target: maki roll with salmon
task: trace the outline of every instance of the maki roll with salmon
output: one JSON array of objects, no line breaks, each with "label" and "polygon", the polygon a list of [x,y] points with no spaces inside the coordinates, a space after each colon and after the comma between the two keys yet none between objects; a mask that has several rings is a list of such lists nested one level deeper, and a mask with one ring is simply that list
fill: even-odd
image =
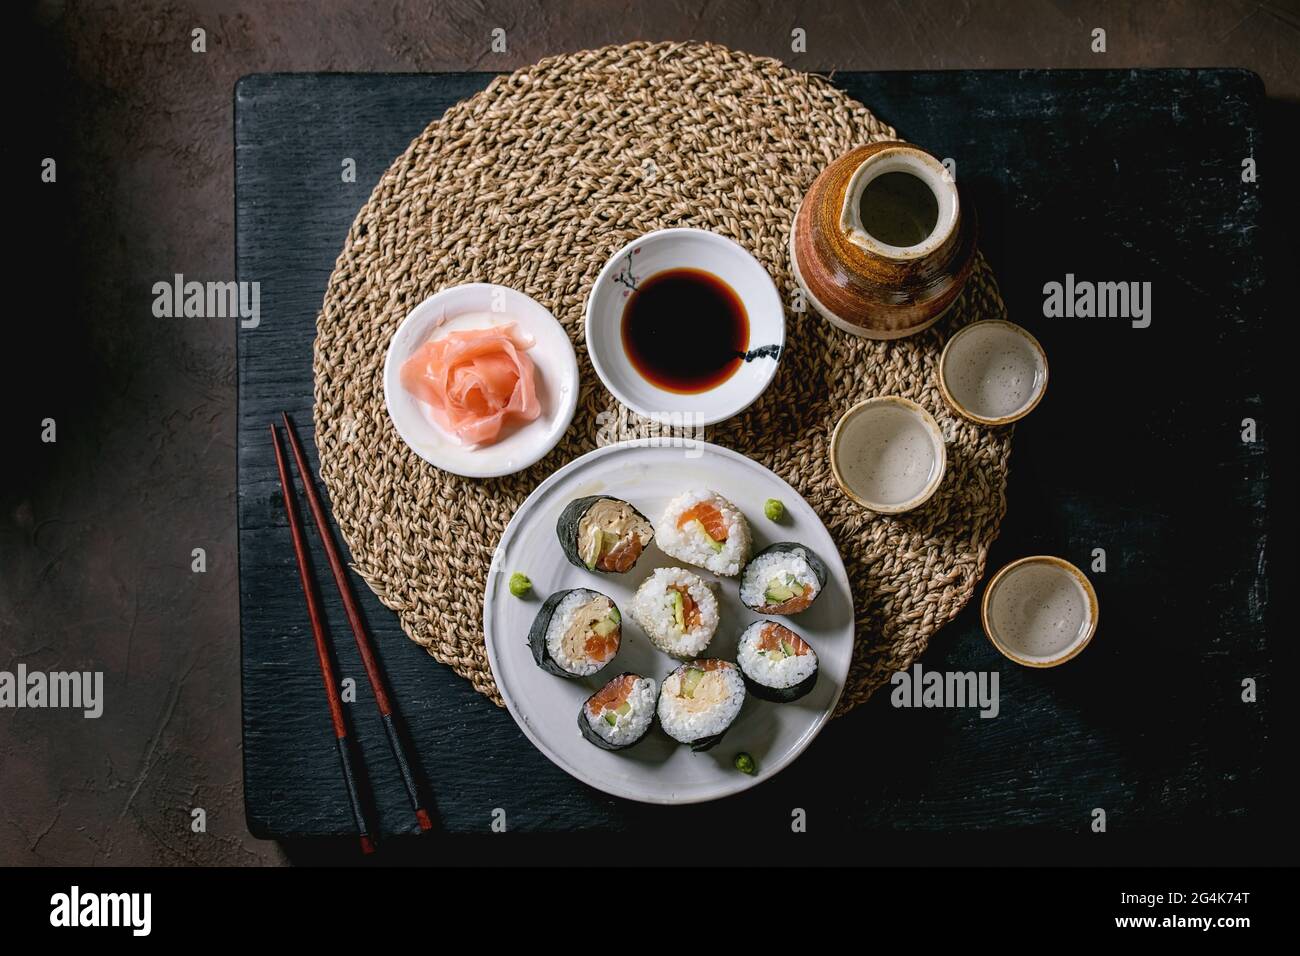
[{"label": "maki roll with salmon", "polygon": [[578,725],[584,738],[598,747],[608,750],[618,750],[631,746],[642,739],[653,722],[656,706],[656,684],[654,680],[630,673],[624,673],[614,678],[583,702],[578,715]]},{"label": "maki roll with salmon", "polygon": [[655,536],[651,522],[628,502],[608,496],[589,496],[570,501],[559,517],[556,530],[563,553],[573,565],[589,570],[610,573],[624,573],[631,569]]},{"label": "maki roll with salmon", "polygon": [[818,678],[818,661],[816,653],[805,640],[788,627],[773,621],[758,621],[748,626],[740,638],[737,660],[746,688],[760,699],[781,703],[797,700],[811,691]]},{"label": "maki roll with salmon", "polygon": [[719,621],[719,608],[717,598],[706,582],[696,574],[680,568],[660,568],[644,581],[635,594],[631,609],[632,617],[644,630],[655,647],[672,656],[684,659],[694,658],[702,654],[715,634]]},{"label": "maki roll with salmon", "polygon": [[658,697],[657,713],[661,726],[669,736],[698,752],[716,745],[739,714],[745,698],[745,683],[736,666],[723,660],[707,659],[683,663],[664,680]]},{"label": "maki roll with salmon", "polygon": [[656,526],[656,536],[660,549],[677,560],[701,567],[721,576],[736,576],[748,560],[751,549],[751,537],[748,523],[742,512],[729,500],[710,490],[692,490],[679,496],[670,502]]},{"label": "maki roll with salmon", "polygon": [[746,606],[762,614],[790,615],[806,610],[820,594],[826,584],[828,576],[826,565],[810,550],[800,544],[792,542],[780,542],[763,549],[746,566],[741,577],[740,598]]},{"label": "maki roll with salmon", "polygon": [[586,677],[596,673],[613,659],[619,649],[621,634],[621,616],[616,604],[608,597],[590,589],[578,588],[556,592],[546,599],[533,622],[527,637],[537,665],[552,674],[568,678]]}]

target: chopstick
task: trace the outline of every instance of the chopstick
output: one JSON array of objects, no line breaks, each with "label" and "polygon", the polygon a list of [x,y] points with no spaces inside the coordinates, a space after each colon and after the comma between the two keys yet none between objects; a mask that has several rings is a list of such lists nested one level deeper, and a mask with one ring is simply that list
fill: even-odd
[{"label": "chopstick", "polygon": [[413,810],[422,831],[432,830],[432,822],[422,803],[416,781],[395,723],[383,673],[377,660],[324,510],[314,485],[314,481],[302,448],[287,413],[282,412],[284,426],[303,486],[305,494],[334,577],[394,757],[397,763]]},{"label": "chopstick", "polygon": [[305,596],[321,673],[325,688],[347,790],[363,853],[373,853],[374,847],[363,812],[352,764],[351,747],[338,690],[326,643],[324,621],[308,566],[307,550],[301,525],[297,514],[295,495],[283,455],[276,426],[271,424],[271,431],[286,513],[288,517],[300,579]]}]

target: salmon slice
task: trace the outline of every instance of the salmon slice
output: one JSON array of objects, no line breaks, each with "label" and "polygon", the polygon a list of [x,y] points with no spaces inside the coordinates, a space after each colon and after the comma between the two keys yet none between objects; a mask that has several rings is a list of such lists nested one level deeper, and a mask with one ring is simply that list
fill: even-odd
[{"label": "salmon slice", "polygon": [[804,594],[796,596],[778,604],[764,604],[760,609],[762,613],[786,615],[797,613],[804,610],[811,605],[815,595],[811,588],[805,588]]},{"label": "salmon slice", "polygon": [[511,421],[533,421],[542,411],[536,391],[536,367],[525,353],[534,343],[511,322],[491,328],[455,331],[424,343],[399,369],[402,388],[429,406],[436,423],[468,444],[490,444],[498,439],[504,426]]},{"label": "salmon slice", "polygon": [[810,651],[810,646],[798,635],[788,628],[774,622],[769,624],[761,630],[758,643],[759,650],[764,652],[781,650],[783,641],[793,649],[795,656],[803,656]]},{"label": "salmon slice", "polygon": [[692,520],[698,520],[704,528],[706,532],[714,541],[725,542],[728,537],[728,531],[724,516],[718,508],[707,502],[700,502],[693,505],[681,514],[676,522],[679,529]]},{"label": "salmon slice", "polygon": [[609,635],[603,636],[593,633],[587,637],[584,646],[585,652],[590,659],[603,662],[613,657],[617,652],[619,645],[619,636],[617,631]]},{"label": "salmon slice", "polygon": [[603,571],[619,573],[623,573],[630,569],[636,562],[643,550],[639,536],[634,533],[626,538],[604,555],[597,561],[596,567]]},{"label": "salmon slice", "polygon": [[683,599],[683,622],[686,632],[694,629],[700,623],[701,613],[697,604],[690,594],[686,585],[674,584],[669,587],[681,594]]},{"label": "salmon slice", "polygon": [[598,716],[608,710],[616,709],[628,700],[635,686],[638,676],[631,674],[626,674],[612,680],[588,700],[587,706],[592,716]]}]

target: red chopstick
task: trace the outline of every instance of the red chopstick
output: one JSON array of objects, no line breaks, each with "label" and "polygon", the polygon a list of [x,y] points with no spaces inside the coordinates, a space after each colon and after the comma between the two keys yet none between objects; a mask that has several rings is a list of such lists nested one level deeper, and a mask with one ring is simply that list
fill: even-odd
[{"label": "red chopstick", "polygon": [[432,830],[432,821],[423,806],[416,781],[395,724],[383,674],[376,657],[323,507],[314,486],[314,481],[302,448],[287,413],[282,413],[285,430],[303,485],[309,508],[313,516],[347,615],[360,656],[395,759],[399,767],[408,796],[421,830]]},{"label": "red chopstick", "polygon": [[349,799],[363,852],[369,854],[375,850],[363,812],[352,764],[349,738],[325,636],[324,621],[309,568],[305,540],[297,513],[295,496],[282,451],[276,426],[272,423],[271,431],[286,513],[288,517],[300,579],[305,596],[321,673],[325,688]]}]

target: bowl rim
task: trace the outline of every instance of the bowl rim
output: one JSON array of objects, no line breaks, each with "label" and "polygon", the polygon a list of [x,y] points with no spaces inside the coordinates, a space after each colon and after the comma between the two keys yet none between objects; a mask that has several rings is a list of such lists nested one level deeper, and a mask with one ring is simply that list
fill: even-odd
[{"label": "bowl rim", "polygon": [[[883,395],[866,399],[855,404],[842,414],[832,433],[829,445],[829,456],[833,478],[844,494],[860,506],[881,514],[901,514],[914,510],[927,502],[936,492],[946,474],[947,461],[946,440],[937,421],[924,407],[912,400],[896,395]],[[872,408],[879,408],[888,405],[898,406],[917,416],[930,434],[937,448],[937,467],[933,476],[918,495],[907,501],[896,504],[885,504],[872,502],[864,498],[852,489],[840,469],[838,452],[846,422]]]},{"label": "bowl rim", "polygon": [[[962,327],[950,335],[941,352],[937,368],[937,377],[940,390],[946,402],[960,415],[970,421],[980,424],[993,426],[1011,424],[1025,417],[1035,409],[1045,394],[1050,374],[1046,352],[1036,337],[1022,326],[1005,319],[994,318],[978,320]],[[971,330],[988,325],[1001,326],[1011,330],[1026,340],[1037,356],[1042,372],[1042,378],[1029,402],[1022,408],[1009,415],[992,417],[982,416],[960,403],[950,390],[947,379],[947,363],[953,344]]]},{"label": "bowl rim", "polygon": [[[688,234],[704,237],[706,241],[730,247],[749,260],[765,279],[764,294],[770,291],[779,319],[779,328],[775,337],[778,350],[775,360],[770,363],[768,373],[751,395],[738,405],[715,406],[715,410],[704,412],[692,424],[703,427],[725,421],[745,411],[765,393],[774,379],[786,347],[786,325],[785,304],[770,271],[747,248],[729,237],[709,230],[692,227],[667,227],[646,232],[621,246],[609,256],[589,289],[584,306],[584,342],[588,356],[599,379],[609,393],[627,409],[653,422],[672,425],[673,413],[650,410],[635,402],[613,383],[612,377],[602,363],[597,350],[592,348],[593,304],[597,291],[609,283],[611,274],[626,255],[637,246],[651,240]],[[696,394],[704,403],[714,388]],[[730,281],[719,276],[725,282],[741,297]]]},{"label": "bowl rim", "polygon": [[[981,601],[980,613],[982,628],[987,638],[1000,653],[1013,662],[1032,668],[1045,669],[1058,666],[1074,658],[1090,644],[1096,633],[1100,614],[1099,603],[1094,586],[1088,577],[1073,563],[1054,555],[1038,554],[1023,557],[1010,562],[999,569],[986,585]],[[1080,585],[1088,602],[1089,610],[1089,626],[1085,635],[1067,652],[1061,656],[1050,660],[1032,660],[1019,655],[1001,642],[996,636],[990,618],[991,599],[997,587],[1008,574],[1018,568],[1030,564],[1046,564],[1068,572]]]}]

